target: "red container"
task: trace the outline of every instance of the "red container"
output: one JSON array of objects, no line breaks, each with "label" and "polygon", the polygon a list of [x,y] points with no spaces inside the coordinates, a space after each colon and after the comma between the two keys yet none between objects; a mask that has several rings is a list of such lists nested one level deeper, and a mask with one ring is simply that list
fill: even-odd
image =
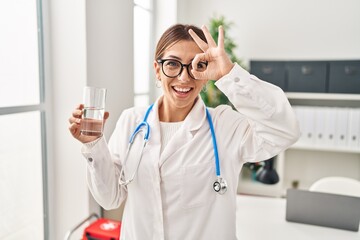
[{"label": "red container", "polygon": [[120,234],[121,222],[102,218],[99,218],[94,222],[87,227],[84,231],[82,240],[119,240]]}]

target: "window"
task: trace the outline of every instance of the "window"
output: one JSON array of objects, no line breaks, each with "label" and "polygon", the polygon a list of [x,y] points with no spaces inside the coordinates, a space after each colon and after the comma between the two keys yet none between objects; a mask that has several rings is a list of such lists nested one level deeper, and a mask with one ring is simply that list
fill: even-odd
[{"label": "window", "polygon": [[41,0],[18,0],[16,1],[0,1],[0,85],[0,126],[1,131],[0,146],[0,188],[2,192],[0,200],[0,239],[26,239],[30,237],[34,239],[47,239],[47,214],[46,171],[45,116],[46,112],[44,98],[42,39],[41,8]]},{"label": "window", "polygon": [[134,106],[147,106],[149,103],[151,93],[150,84],[153,74],[151,66],[152,66],[152,57],[151,53],[152,34],[151,27],[152,29],[152,16],[153,12],[152,7],[152,0],[134,0],[134,89],[135,93]]}]

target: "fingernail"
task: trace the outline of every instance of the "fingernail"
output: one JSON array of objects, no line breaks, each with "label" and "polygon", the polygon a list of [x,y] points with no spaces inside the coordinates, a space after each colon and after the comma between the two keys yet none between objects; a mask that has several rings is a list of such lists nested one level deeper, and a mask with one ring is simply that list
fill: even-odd
[{"label": "fingernail", "polygon": [[80,123],[81,121],[81,119],[76,119],[76,123]]}]

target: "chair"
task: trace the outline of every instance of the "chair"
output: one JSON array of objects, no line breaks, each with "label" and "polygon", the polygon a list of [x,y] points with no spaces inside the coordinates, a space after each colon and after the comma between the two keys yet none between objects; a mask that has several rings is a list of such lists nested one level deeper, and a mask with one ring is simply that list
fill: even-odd
[{"label": "chair", "polygon": [[346,195],[358,197],[360,197],[360,181],[355,179],[344,177],[339,177],[335,176],[333,177],[327,177],[320,179],[313,183],[309,189],[310,191],[314,191],[328,193]]}]

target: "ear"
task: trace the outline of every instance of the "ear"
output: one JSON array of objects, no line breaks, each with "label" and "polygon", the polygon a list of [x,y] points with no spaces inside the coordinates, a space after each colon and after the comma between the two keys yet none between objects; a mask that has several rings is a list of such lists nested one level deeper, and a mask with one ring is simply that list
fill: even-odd
[{"label": "ear", "polygon": [[156,79],[161,79],[161,68],[160,64],[156,61],[154,61],[154,65],[153,63],[155,73],[156,75]]}]

